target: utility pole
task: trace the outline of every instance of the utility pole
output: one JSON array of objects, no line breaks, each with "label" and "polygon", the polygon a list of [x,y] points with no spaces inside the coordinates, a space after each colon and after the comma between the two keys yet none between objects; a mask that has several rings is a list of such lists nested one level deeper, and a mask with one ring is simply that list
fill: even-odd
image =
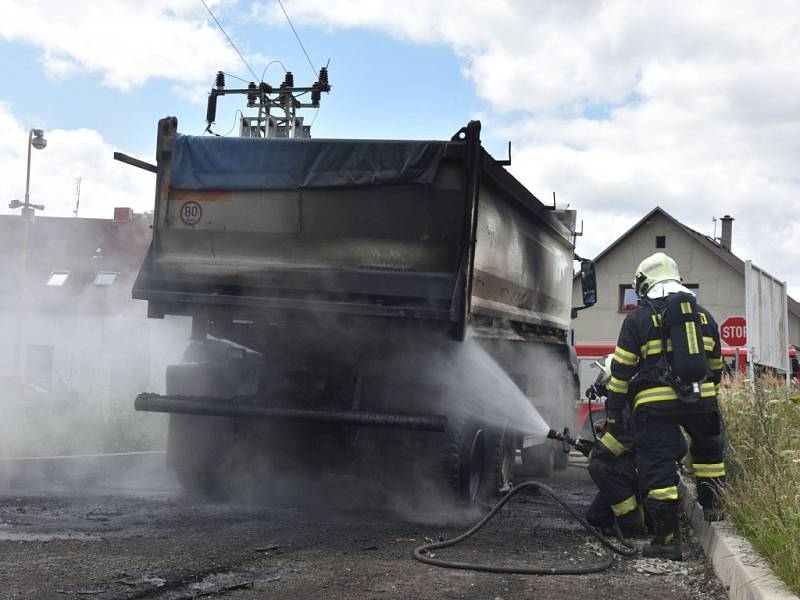
[{"label": "utility pole", "polygon": [[79,208],[80,200],[81,178],[80,175],[76,180],[76,204],[74,212],[74,215],[77,219]]}]

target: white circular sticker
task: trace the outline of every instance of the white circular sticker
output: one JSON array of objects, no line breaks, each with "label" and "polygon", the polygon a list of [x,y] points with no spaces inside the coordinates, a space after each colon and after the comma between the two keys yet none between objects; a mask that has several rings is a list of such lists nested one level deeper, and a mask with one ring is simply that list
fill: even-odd
[{"label": "white circular sticker", "polygon": [[197,201],[188,201],[183,204],[180,209],[180,217],[183,223],[187,225],[195,225],[201,220],[202,214],[202,207]]}]

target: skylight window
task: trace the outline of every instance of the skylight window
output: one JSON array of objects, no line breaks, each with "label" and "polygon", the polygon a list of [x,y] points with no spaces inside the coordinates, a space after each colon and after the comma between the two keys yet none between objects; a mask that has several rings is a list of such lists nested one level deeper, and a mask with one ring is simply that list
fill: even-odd
[{"label": "skylight window", "polygon": [[52,272],[46,284],[47,286],[60,287],[64,285],[70,275],[70,271],[58,270]]},{"label": "skylight window", "polygon": [[94,282],[94,286],[112,286],[119,272],[99,271],[96,276]]}]

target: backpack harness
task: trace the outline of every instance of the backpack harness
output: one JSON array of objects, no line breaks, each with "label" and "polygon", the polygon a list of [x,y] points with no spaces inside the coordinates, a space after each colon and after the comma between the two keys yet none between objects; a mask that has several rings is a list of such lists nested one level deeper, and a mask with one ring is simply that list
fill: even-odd
[{"label": "backpack harness", "polygon": [[673,388],[682,403],[691,404],[699,402],[701,384],[709,380],[711,375],[704,347],[701,324],[702,324],[695,297],[685,291],[667,295],[660,310],[650,299],[644,299],[654,315],[653,323],[661,333],[661,351],[655,364],[646,366],[641,374],[646,379]]}]

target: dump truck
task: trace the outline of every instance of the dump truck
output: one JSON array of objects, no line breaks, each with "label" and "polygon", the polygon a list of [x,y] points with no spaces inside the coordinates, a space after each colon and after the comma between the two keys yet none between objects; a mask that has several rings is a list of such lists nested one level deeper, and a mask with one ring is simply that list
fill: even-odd
[{"label": "dump truck", "polygon": [[[529,432],[523,418],[532,405],[554,429],[572,426],[577,389],[577,360],[569,344],[576,213],[543,204],[482,147],[479,121],[471,122],[448,140],[431,141],[195,136],[178,134],[177,118],[167,117],[158,123],[157,165],[146,166],[156,173],[152,242],[132,291],[134,298],[148,301],[148,317],[191,316],[191,337],[182,363],[168,366],[165,394],[139,394],[136,409],[169,413],[167,460],[183,486],[194,491],[217,494],[232,486],[231,476],[273,485],[300,472],[355,474],[386,486],[432,487],[467,503],[481,499],[512,483],[516,461],[529,473],[545,475],[567,463],[556,442],[522,445]],[[584,261],[587,302],[593,300],[592,263]]]}]

